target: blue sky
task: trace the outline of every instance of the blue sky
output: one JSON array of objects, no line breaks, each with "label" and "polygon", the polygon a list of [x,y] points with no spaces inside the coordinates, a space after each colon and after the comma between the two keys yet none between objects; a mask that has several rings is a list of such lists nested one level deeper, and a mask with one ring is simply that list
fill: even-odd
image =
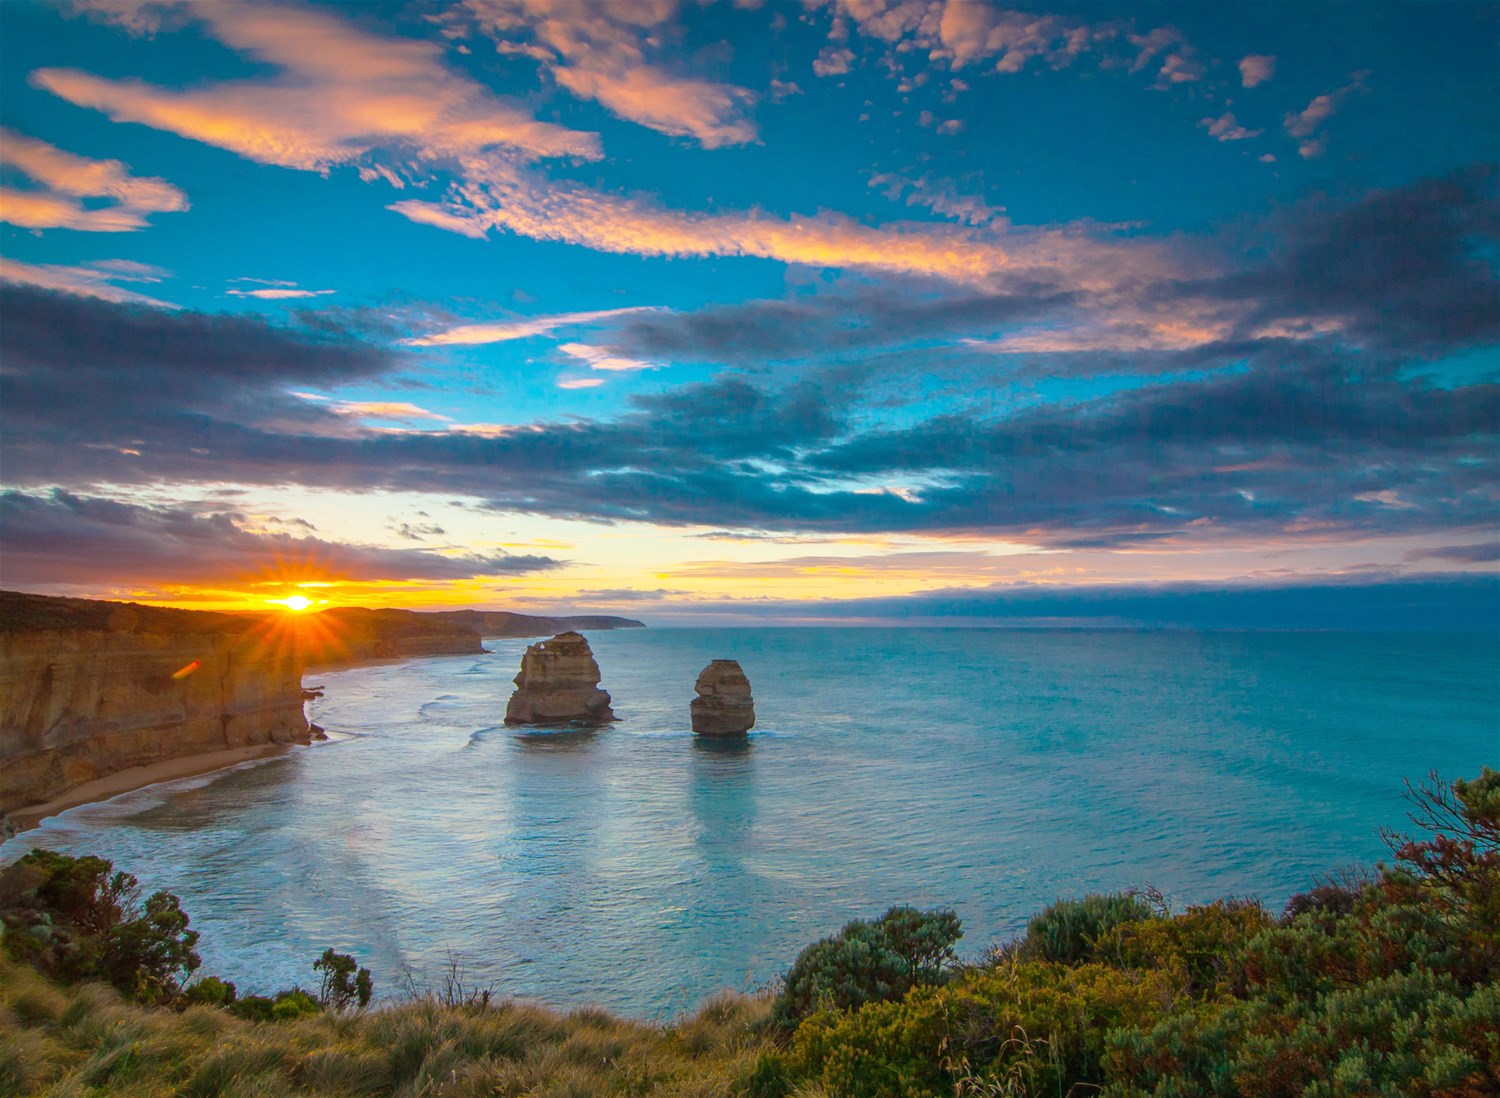
[{"label": "blue sky", "polygon": [[998,5],[977,0],[861,0],[800,4],[635,3],[195,4],[97,1],[0,6],[0,246],[5,585],[192,605],[253,605],[303,589],[331,602],[629,609],[649,618],[808,616],[808,606],[892,597],[991,600],[996,592],[1211,585],[1254,590],[1303,584],[1484,583],[1497,563],[1497,84],[1497,4]]}]

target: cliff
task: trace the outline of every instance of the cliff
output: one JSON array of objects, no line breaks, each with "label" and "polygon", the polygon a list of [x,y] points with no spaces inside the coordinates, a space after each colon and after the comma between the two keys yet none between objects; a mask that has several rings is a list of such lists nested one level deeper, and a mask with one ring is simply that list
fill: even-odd
[{"label": "cliff", "polygon": [[482,611],[470,609],[466,610],[429,613],[424,616],[452,622],[477,631],[484,637],[508,637],[549,636],[570,631],[599,631],[626,628],[644,628],[644,622],[621,617],[597,615],[550,617],[527,615],[504,611]]},{"label": "cliff", "polygon": [[307,742],[310,732],[302,709],[302,658],[284,616],[242,616],[0,592],[0,814],[55,798],[80,785],[126,769],[184,757],[253,746]]},{"label": "cliff", "polygon": [[366,660],[441,655],[484,654],[480,632],[448,615],[392,609],[370,609],[349,607],[328,609],[302,618],[298,634],[305,662],[309,664],[333,664],[356,663]]}]

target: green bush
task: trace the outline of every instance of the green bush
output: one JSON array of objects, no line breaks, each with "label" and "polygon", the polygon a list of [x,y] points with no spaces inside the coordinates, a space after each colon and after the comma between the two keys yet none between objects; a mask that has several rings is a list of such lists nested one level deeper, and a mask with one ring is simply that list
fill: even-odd
[{"label": "green bush", "polygon": [[47,850],[34,850],[0,872],[0,922],[7,928],[6,945],[12,956],[26,960],[48,974],[65,981],[102,980],[142,1002],[167,1002],[176,996],[187,976],[199,967],[200,959],[195,949],[199,934],[192,930],[176,896],[161,890],[140,902],[137,878],[114,870],[111,862],[95,856],[75,857]]},{"label": "green bush", "polygon": [[352,955],[336,953],[330,946],[313,965],[314,972],[322,973],[318,1001],[321,1006],[338,1011],[342,1011],[356,1004],[362,1009],[369,1004],[373,991],[373,981],[369,970],[358,966]]},{"label": "green bush", "polygon": [[777,1023],[788,1029],[819,1008],[845,1010],[870,1002],[900,999],[911,987],[941,979],[943,967],[954,959],[952,947],[962,934],[961,922],[952,910],[919,911],[910,907],[893,907],[877,921],[852,920],[839,934],[822,940],[804,949],[788,973],[772,1014]]},{"label": "green bush", "polygon": [[1141,921],[1152,917],[1151,907],[1135,893],[1113,893],[1109,894],[1090,894],[1079,900],[1059,900],[1030,919],[1021,947],[1023,955],[1029,958],[1068,964],[1084,963],[1096,958],[1096,942],[1107,932],[1123,924]]},{"label": "green bush", "polygon": [[181,998],[182,1005],[204,1005],[225,1007],[235,1002],[237,995],[236,984],[212,976],[205,976],[196,981],[185,989]]}]

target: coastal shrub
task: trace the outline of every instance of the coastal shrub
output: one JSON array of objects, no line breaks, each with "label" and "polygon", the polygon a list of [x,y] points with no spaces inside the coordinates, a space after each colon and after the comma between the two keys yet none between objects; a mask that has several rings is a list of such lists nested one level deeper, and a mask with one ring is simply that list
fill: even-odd
[{"label": "coastal shrub", "polygon": [[235,1002],[237,995],[236,985],[232,982],[222,980],[213,976],[204,976],[185,988],[181,1000],[184,1005],[205,1005],[225,1007]]},{"label": "coastal shrub", "polygon": [[1184,991],[1193,994],[1241,994],[1246,986],[1245,961],[1248,945],[1273,924],[1273,918],[1257,900],[1230,900],[1192,906],[1172,918],[1153,918],[1119,923],[1096,939],[1095,952],[1110,963],[1131,969],[1159,969],[1179,973]]},{"label": "coastal shrub", "polygon": [[177,995],[184,981],[201,963],[195,948],[198,938],[176,896],[161,890],[141,901],[138,879],[128,873],[116,872],[108,860],[93,856],[75,857],[51,851],[34,850],[0,872],[0,923],[7,927],[6,947],[10,954],[63,981],[103,980],[141,1002],[167,1002]]},{"label": "coastal shrub", "polygon": [[1291,897],[1283,911],[1282,920],[1288,922],[1300,915],[1317,912],[1339,915],[1352,914],[1359,899],[1377,883],[1378,877],[1374,871],[1356,865],[1328,874],[1315,881],[1314,886],[1306,892],[1296,894]]},{"label": "coastal shrub", "polygon": [[356,1004],[361,1009],[369,1005],[373,990],[373,982],[369,969],[360,967],[351,955],[336,953],[330,946],[313,965],[314,971],[322,974],[318,998],[319,1005],[341,1012]]},{"label": "coastal shrub", "polygon": [[953,946],[962,934],[961,922],[952,910],[922,911],[909,907],[892,907],[878,921],[852,920],[836,935],[819,941],[803,950],[786,976],[772,1015],[778,1024],[788,1029],[819,1008],[848,1009],[870,1002],[900,999],[911,987],[940,980],[944,966],[954,960]]},{"label": "coastal shrub", "polygon": [[1059,900],[1031,918],[1021,945],[1021,953],[1028,958],[1068,964],[1081,963],[1095,959],[1095,946],[1100,937],[1118,925],[1149,919],[1153,913],[1147,902],[1135,893],[1090,894],[1078,900]]},{"label": "coastal shrub", "polygon": [[973,969],[951,983],[913,988],[902,1001],[870,1003],[852,1011],[823,1010],[808,1017],[796,1031],[786,1065],[791,1079],[818,1083],[831,1094],[853,1098],[912,1098],[960,1093],[1066,1093],[1078,1083],[1098,1087],[1107,1081],[1105,1062],[1110,1031],[1124,1026],[1151,1025],[1170,1010],[1180,989],[1168,973],[1127,971],[1104,964],[1066,966],[1050,962],[1014,961],[989,970]]}]

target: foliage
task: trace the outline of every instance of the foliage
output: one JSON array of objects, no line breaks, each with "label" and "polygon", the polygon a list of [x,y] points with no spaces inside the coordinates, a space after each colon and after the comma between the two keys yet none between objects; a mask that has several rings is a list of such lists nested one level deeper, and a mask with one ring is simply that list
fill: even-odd
[{"label": "foliage", "polygon": [[1137,896],[1096,896],[1055,904],[1030,921],[1025,938],[945,984],[913,989],[899,1001],[873,1001],[810,1013],[778,1061],[780,1094],[812,1093],[853,1098],[1100,1094],[1124,1098],[1294,1098],[1472,1098],[1500,1093],[1500,776],[1487,769],[1477,779],[1447,784],[1435,778],[1410,792],[1424,837],[1390,836],[1396,864],[1327,878],[1291,902],[1279,922],[1254,901],[1223,900],[1157,918]]},{"label": "foliage", "polygon": [[1137,922],[1152,917],[1151,908],[1138,894],[1128,893],[1090,894],[1079,900],[1060,900],[1031,918],[1021,947],[1023,954],[1031,958],[1070,964],[1093,960],[1096,956],[1096,942],[1109,931],[1123,924]]},{"label": "foliage", "polygon": [[6,943],[11,955],[28,960],[43,971],[67,981],[101,979],[142,1002],[163,1002],[175,998],[187,976],[199,967],[200,959],[195,949],[199,934],[192,930],[176,896],[158,891],[140,902],[137,878],[115,870],[109,861],[94,856],[74,857],[46,850],[34,850],[0,873],[0,921],[8,930]]},{"label": "foliage", "polygon": [[866,1003],[899,999],[912,987],[940,980],[944,966],[954,960],[953,946],[963,932],[957,915],[949,910],[920,911],[910,907],[892,907],[878,921],[851,920],[837,935],[822,940],[804,949],[788,973],[774,1009],[775,1020],[788,1029],[820,1008],[846,1010]]},{"label": "foliage", "polygon": [[359,966],[352,956],[335,952],[329,947],[313,965],[313,969],[323,975],[317,1001],[322,1007],[342,1011],[356,1004],[362,1009],[369,1004],[373,990],[373,981],[369,970]]}]

